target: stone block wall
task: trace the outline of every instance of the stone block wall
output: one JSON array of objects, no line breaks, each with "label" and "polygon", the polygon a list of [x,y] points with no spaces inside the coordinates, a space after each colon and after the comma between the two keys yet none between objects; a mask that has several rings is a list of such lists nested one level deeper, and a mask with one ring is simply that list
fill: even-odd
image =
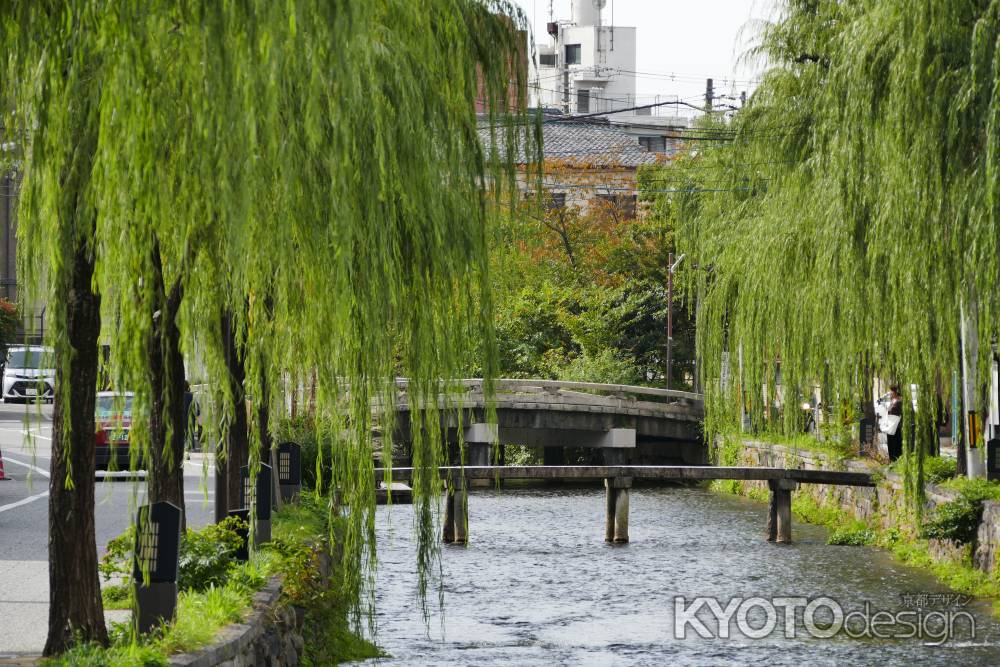
[{"label": "stone block wall", "polygon": [[169,661],[172,667],[287,667],[298,665],[304,643],[302,632],[302,616],[292,607],[282,602],[280,577],[273,577],[262,590],[254,595],[251,614],[241,623],[230,624],[220,631],[214,643],[195,652],[171,656]]}]

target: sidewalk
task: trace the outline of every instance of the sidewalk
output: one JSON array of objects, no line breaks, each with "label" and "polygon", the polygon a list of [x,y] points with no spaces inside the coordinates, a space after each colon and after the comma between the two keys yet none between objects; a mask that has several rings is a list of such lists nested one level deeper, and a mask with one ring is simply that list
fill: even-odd
[{"label": "sidewalk", "polygon": [[[47,635],[49,598],[47,561],[0,561],[0,581],[7,582],[0,593],[0,664],[12,664],[10,658],[16,658],[41,655]],[[126,621],[130,615],[129,610],[114,610],[104,612],[107,623]],[[10,586],[10,582],[17,582],[16,586]]]}]

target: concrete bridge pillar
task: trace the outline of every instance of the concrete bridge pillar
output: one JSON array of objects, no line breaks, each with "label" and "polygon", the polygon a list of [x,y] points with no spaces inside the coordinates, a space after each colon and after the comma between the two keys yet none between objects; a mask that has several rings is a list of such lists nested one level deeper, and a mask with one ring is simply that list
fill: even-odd
[{"label": "concrete bridge pillar", "polygon": [[606,511],[605,542],[627,543],[629,539],[628,524],[629,502],[629,493],[632,483],[632,477],[605,478],[606,494]]},{"label": "concrete bridge pillar", "polygon": [[792,542],[791,531],[791,492],[798,486],[794,480],[778,479],[780,480],[769,480],[770,498],[767,531],[767,541],[787,544]]},{"label": "concrete bridge pillar", "polygon": [[[490,466],[490,457],[492,449],[492,445],[488,443],[468,443],[467,446],[466,466]],[[491,486],[491,480],[487,479],[473,479],[469,481],[469,486],[473,488],[487,488]]]}]

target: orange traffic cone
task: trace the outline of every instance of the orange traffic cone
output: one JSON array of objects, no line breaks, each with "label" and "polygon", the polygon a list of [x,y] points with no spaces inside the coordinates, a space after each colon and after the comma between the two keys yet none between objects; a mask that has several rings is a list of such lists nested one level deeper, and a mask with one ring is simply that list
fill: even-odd
[{"label": "orange traffic cone", "polygon": [[0,480],[5,480],[10,479],[5,476],[4,466],[3,462],[2,451],[0,451]]}]

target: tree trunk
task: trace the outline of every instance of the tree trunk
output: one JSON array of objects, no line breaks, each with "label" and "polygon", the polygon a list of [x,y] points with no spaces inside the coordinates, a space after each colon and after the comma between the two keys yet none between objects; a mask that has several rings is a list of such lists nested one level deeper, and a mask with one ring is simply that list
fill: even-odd
[{"label": "tree trunk", "polygon": [[231,314],[227,313],[222,316],[222,332],[229,375],[233,417],[227,433],[228,451],[225,461],[225,472],[227,505],[229,510],[241,508],[241,473],[240,468],[248,463],[249,454],[248,419],[244,390],[245,372],[244,361],[238,347]]},{"label": "tree trunk", "polygon": [[265,463],[269,463],[270,451],[272,447],[272,440],[269,430],[270,415],[269,406],[270,395],[268,385],[266,379],[262,377],[260,383],[257,410],[257,419],[260,441],[260,447],[259,454],[261,462]]},{"label": "tree trunk", "polygon": [[149,343],[149,364],[151,391],[150,422],[150,463],[148,467],[148,493],[150,502],[169,501],[181,509],[181,531],[186,530],[183,471],[186,417],[184,410],[185,373],[180,347],[180,334],[176,320],[183,293],[181,278],[176,279],[168,295],[165,290],[158,242],[154,241],[152,255],[152,287],[154,295],[153,322]]},{"label": "tree trunk", "polygon": [[78,641],[108,642],[98,574],[94,510],[95,487],[95,404],[98,369],[98,339],[100,332],[100,296],[92,290],[94,261],[85,239],[78,239],[71,271],[69,292],[65,294],[66,328],[70,359],[57,359],[49,506],[49,575],[50,599],[48,635],[44,650],[46,656],[63,652]]}]

